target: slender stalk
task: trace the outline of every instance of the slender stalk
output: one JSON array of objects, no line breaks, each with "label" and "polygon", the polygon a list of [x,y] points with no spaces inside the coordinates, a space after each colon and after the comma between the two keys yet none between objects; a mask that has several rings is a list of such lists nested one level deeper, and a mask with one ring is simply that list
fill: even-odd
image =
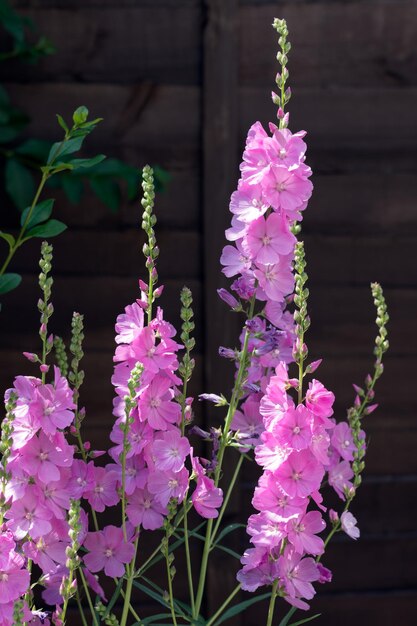
[{"label": "slender stalk", "polygon": [[242,585],[238,584],[235,588],[211,618],[206,622],[206,626],[212,626],[212,625],[216,620],[223,612],[240,590]]},{"label": "slender stalk", "polygon": [[177,626],[176,614],[175,611],[173,591],[171,569],[171,565],[169,557],[169,537],[167,531],[166,538],[165,558],[166,564],[167,576],[168,584],[169,602],[173,625]]},{"label": "slender stalk", "polygon": [[80,600],[78,588],[75,595],[75,598],[83,626],[88,626],[88,625],[82,605]]},{"label": "slender stalk", "polygon": [[42,192],[49,175],[44,173],[42,177],[37,190],[29,211],[22,226],[14,245],[10,248],[9,253],[0,270],[0,276],[4,274],[10,262],[17,250],[20,246],[28,225],[34,209],[37,203]]},{"label": "slender stalk", "polygon": [[187,575],[191,607],[194,615],[195,601],[194,586],[193,582],[192,567],[189,542],[188,535],[188,517],[187,510],[185,502],[183,504],[183,511],[184,513],[183,522],[185,551],[186,555]]},{"label": "slender stalk", "polygon": [[[126,626],[129,611],[134,611],[133,607],[131,607],[131,599],[134,577],[135,579],[135,565],[137,553],[139,538],[139,531],[137,534],[134,546],[134,554],[132,559],[130,563],[126,568],[127,572],[127,578],[126,589],[124,593],[124,600],[122,616],[120,622],[120,626]],[[138,620],[140,623],[140,618]]]},{"label": "slender stalk", "polygon": [[277,597],[278,580],[275,580],[272,587],[271,596],[268,611],[267,623],[266,626],[272,626],[273,617],[274,613],[276,597]]},{"label": "slender stalk", "polygon": [[[247,359],[250,331],[246,329],[240,360],[239,370],[236,378],[224,426],[221,437],[214,480],[217,487],[221,476],[221,471],[225,450],[227,446],[230,426],[239,401],[244,377],[247,367]],[[199,582],[197,592],[195,607],[194,618],[199,614],[202,602],[207,572],[209,554],[210,550],[213,525],[213,519],[209,519],[207,526],[202,558],[201,565]],[[254,294],[251,300],[248,319],[253,319],[256,299]]]},{"label": "slender stalk", "polygon": [[225,497],[213,530],[211,538],[211,545],[213,546],[214,539],[217,534],[221,522],[229,501],[243,462],[244,457],[241,453],[232,477]]},{"label": "slender stalk", "polygon": [[99,626],[92,601],[87,582],[84,575],[82,568],[80,566],[79,571],[80,575],[83,586],[86,594],[87,600],[93,620],[94,626]]}]

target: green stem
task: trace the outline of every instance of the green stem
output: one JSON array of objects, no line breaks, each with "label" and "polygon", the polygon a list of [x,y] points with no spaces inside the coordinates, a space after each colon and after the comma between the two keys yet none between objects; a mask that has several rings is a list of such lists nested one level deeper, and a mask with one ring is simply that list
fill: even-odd
[{"label": "green stem", "polygon": [[[126,568],[128,576],[127,577],[126,589],[124,593],[124,600],[122,616],[120,622],[120,626],[126,626],[129,611],[133,611],[133,607],[131,607],[131,598],[133,585],[133,581],[135,577],[135,565],[137,553],[139,538],[139,532],[137,529],[137,534],[134,546],[134,554],[132,559],[130,563]],[[140,622],[140,619],[137,620]]]},{"label": "green stem", "polygon": [[183,505],[183,511],[184,515],[183,520],[184,538],[186,558],[187,572],[188,584],[190,597],[191,607],[194,615],[195,600],[194,587],[193,582],[192,567],[188,535],[188,514],[186,504],[184,500]]},{"label": "green stem", "polygon": [[83,626],[88,626],[83,607],[82,606],[79,595],[79,591],[77,587],[75,598]]},{"label": "green stem", "polygon": [[212,626],[212,625],[216,620],[223,612],[224,610],[230,603],[240,590],[241,589],[241,585],[239,583],[231,593],[226,599],[220,607],[210,619],[206,622],[206,626]]},{"label": "green stem", "polygon": [[243,462],[244,461],[244,457],[241,453],[231,480],[225,497],[213,530],[211,538],[211,545],[213,545],[213,542],[218,530],[229,501]]},{"label": "green stem", "polygon": [[14,245],[10,248],[9,253],[0,271],[0,276],[4,274],[8,266],[16,251],[20,246],[33,211],[37,203],[42,192],[49,175],[44,173],[42,177],[35,195],[34,199],[19,233]]},{"label": "green stem", "polygon": [[89,590],[88,585],[83,572],[82,568],[80,566],[79,571],[80,575],[83,586],[86,594],[87,600],[93,620],[94,626],[99,626],[94,608]]},{"label": "green stem", "polygon": [[[244,377],[247,367],[247,357],[250,331],[246,328],[238,373],[235,382],[221,437],[214,480],[217,487],[221,476],[221,471],[225,450],[227,446],[230,426],[239,401]],[[201,565],[199,582],[198,586],[194,613],[193,617],[196,618],[200,611],[203,597],[208,565],[209,552],[210,552],[213,523],[213,519],[208,520]],[[256,299],[254,294],[251,300],[248,318],[249,320],[253,318]]]},{"label": "green stem", "polygon": [[167,577],[168,582],[169,602],[173,624],[175,626],[177,626],[176,614],[175,611],[173,591],[171,571],[171,567],[169,559],[169,536],[167,530],[166,536],[165,559],[166,563]]},{"label": "green stem", "polygon": [[277,597],[278,580],[275,580],[272,587],[271,596],[268,611],[267,623],[266,626],[272,626],[273,617],[274,613],[276,597]]}]

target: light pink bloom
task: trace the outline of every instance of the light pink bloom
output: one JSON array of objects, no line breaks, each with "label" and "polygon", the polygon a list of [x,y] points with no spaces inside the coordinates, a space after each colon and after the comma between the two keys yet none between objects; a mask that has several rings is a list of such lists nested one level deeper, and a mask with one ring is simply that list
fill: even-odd
[{"label": "light pink bloom", "polygon": [[274,132],[272,137],[266,142],[266,150],[271,160],[277,163],[281,163],[289,167],[295,164],[296,165],[304,161],[305,153],[307,148],[306,143],[301,139],[306,135],[305,131],[300,131],[296,133],[292,134],[288,128],[283,129],[278,129]]},{"label": "light pink bloom", "polygon": [[216,488],[213,480],[205,476],[200,476],[197,480],[197,484],[191,499],[194,507],[199,515],[207,519],[218,517],[218,509],[222,505],[223,499],[223,494],[222,489]]},{"label": "light pink bloom", "polygon": [[291,449],[281,444],[272,433],[265,431],[261,436],[262,443],[255,448],[255,457],[257,464],[267,470],[276,471],[284,463],[291,453]]},{"label": "light pink bloom", "polygon": [[309,383],[309,387],[306,393],[306,405],[317,417],[321,418],[322,424],[327,428],[332,428],[332,422],[326,419],[333,415],[333,405],[335,398],[334,394],[326,389],[318,380],[314,379]]},{"label": "light pink bloom", "polygon": [[168,424],[178,423],[181,417],[181,409],[178,403],[173,401],[173,393],[171,389],[172,383],[170,379],[162,375],[158,375],[152,381],[140,397],[138,408],[141,421],[146,421],[152,428],[160,430],[167,430]]},{"label": "light pink bloom", "polygon": [[73,400],[73,393],[68,384],[67,380],[61,376],[59,369],[55,366],[54,371],[55,373],[54,384],[39,385],[36,389],[33,403],[31,405],[31,410],[39,421],[45,434],[50,435],[54,435],[58,429],[63,429],[68,427],[73,421],[75,416],[73,410],[75,407]]},{"label": "light pink bloom", "polygon": [[350,512],[346,511],[341,514],[341,524],[342,528],[347,535],[353,539],[357,540],[360,536],[360,531],[357,525],[357,520]]},{"label": "light pink bloom", "polygon": [[176,499],[180,504],[183,500],[188,487],[188,480],[189,476],[188,471],[184,466],[180,471],[176,472],[169,470],[160,471],[159,469],[149,474],[148,483],[148,489],[150,493],[154,494],[156,499],[159,501],[162,506],[166,507],[171,499],[171,498]]},{"label": "light pink bloom", "polygon": [[288,459],[282,463],[278,469],[274,472],[275,477],[280,483],[284,491],[291,497],[297,496],[302,497],[306,497],[319,488],[324,474],[323,466],[318,462],[309,450],[303,450],[299,452],[292,452]]},{"label": "light pink bloom", "polygon": [[232,193],[230,204],[230,211],[237,216],[238,220],[246,224],[249,224],[264,214],[268,210],[269,206],[264,200],[260,186],[247,184],[242,180],[239,185],[238,190]]},{"label": "light pink bloom", "polygon": [[154,530],[161,527],[164,521],[164,517],[167,513],[167,509],[146,489],[138,489],[128,498],[127,515],[131,523],[136,527],[141,526],[146,530]]},{"label": "light pink bloom", "polygon": [[[135,456],[141,453],[149,442],[152,440],[154,431],[149,425],[148,423],[139,421],[138,413],[135,410],[132,415],[134,419],[133,423],[129,426],[127,438],[130,446],[126,456],[128,458]],[[119,461],[123,450],[123,443],[124,437],[122,429],[120,427],[121,423],[125,423],[126,416],[124,412],[123,417],[116,420],[110,436],[111,441],[119,445],[117,445],[110,449],[109,453],[115,461]]]},{"label": "light pink bloom", "polygon": [[294,248],[296,239],[289,229],[289,224],[285,217],[274,213],[265,218],[261,217],[250,224],[243,241],[243,248],[256,263],[264,265],[273,264],[277,263],[282,255],[288,255]]},{"label": "light pink bloom", "polygon": [[223,249],[220,262],[223,266],[222,272],[228,277],[243,273],[249,270],[251,266],[250,260],[247,254],[242,249],[241,245],[238,244],[237,247],[230,245],[226,245]]},{"label": "light pink bloom", "polygon": [[14,501],[10,509],[5,513],[5,517],[9,520],[6,527],[11,530],[17,540],[23,539],[28,534],[35,540],[51,531],[52,527],[50,521],[52,514],[39,500],[39,493],[33,488],[28,488],[23,499]]},{"label": "light pink bloom", "polygon": [[125,564],[129,563],[133,557],[134,553],[134,548],[133,544],[125,542],[123,536],[123,529],[110,525],[104,528],[102,532],[92,532],[88,534],[84,544],[89,553],[84,556],[84,561],[86,565],[91,572],[96,572],[104,569],[105,574],[110,577],[122,577],[125,572]]},{"label": "light pink bloom", "polygon": [[347,461],[353,461],[354,459],[353,453],[355,452],[356,448],[353,438],[352,432],[347,422],[339,422],[335,427],[332,435],[331,442],[333,446],[343,459]]},{"label": "light pink bloom", "polygon": [[279,560],[279,567],[286,591],[290,598],[300,598],[311,599],[315,595],[315,591],[311,583],[319,579],[319,574],[317,566],[313,558],[304,558],[288,547]]},{"label": "light pink bloom", "polygon": [[156,439],[152,446],[152,453],[158,470],[167,471],[165,470],[170,470],[174,472],[179,472],[184,466],[185,460],[190,451],[190,445],[188,440],[186,437],[182,437],[178,430],[171,430],[163,433],[160,438]]},{"label": "light pink bloom", "polygon": [[285,531],[285,520],[281,516],[270,512],[267,511],[249,516],[247,527],[247,532],[251,537],[252,543],[256,546],[272,548],[279,547],[286,534]]},{"label": "light pink bloom", "polygon": [[279,577],[278,564],[278,560],[269,558],[269,550],[260,548],[255,548],[246,550],[241,560],[244,566],[237,574],[237,578],[241,585],[243,590],[253,592],[261,586],[267,585],[270,586]]},{"label": "light pink bloom", "polygon": [[26,556],[31,559],[42,569],[43,573],[52,573],[56,571],[58,564],[65,565],[66,561],[66,548],[69,544],[69,539],[65,542],[61,540],[58,534],[54,530],[46,535],[39,537],[36,543],[32,541],[26,542],[23,546],[23,550]]},{"label": "light pink bloom", "polygon": [[93,484],[86,489],[84,496],[95,511],[99,512],[103,512],[106,507],[116,505],[119,501],[119,497],[116,490],[117,476],[114,472],[101,467],[93,467]]},{"label": "light pink bloom", "polygon": [[328,479],[329,485],[333,487],[341,499],[345,501],[345,497],[344,493],[345,489],[349,489],[353,486],[349,479],[353,477],[354,475],[353,471],[348,461],[342,461],[333,467],[329,468],[328,473]]},{"label": "light pink bloom", "polygon": [[310,511],[300,518],[290,520],[287,525],[288,535],[289,542],[293,545],[296,552],[300,554],[308,553],[315,555],[323,554],[324,548],[324,543],[322,539],[316,535],[324,530],[326,525],[320,512],[316,511]]},{"label": "light pink bloom", "polygon": [[138,337],[143,328],[144,316],[143,310],[137,303],[133,303],[125,308],[125,313],[118,316],[115,328],[117,334],[115,338],[116,343],[130,343]]},{"label": "light pink bloom", "polygon": [[273,473],[267,472],[260,477],[258,485],[255,489],[254,496],[252,500],[253,507],[260,511],[269,511],[281,516],[284,519],[288,520],[295,516],[301,515],[305,512],[308,502],[306,498],[294,497],[290,498],[282,489],[276,479]]},{"label": "light pink bloom", "polygon": [[39,480],[45,483],[52,481],[58,481],[60,478],[60,472],[59,467],[70,467],[73,460],[73,447],[68,444],[63,434],[57,431],[53,437],[47,437],[42,431],[39,435],[32,438],[21,451],[20,463],[24,470],[33,476],[38,476]]},{"label": "light pink bloom", "polygon": [[298,451],[306,448],[310,445],[312,438],[312,425],[313,415],[304,405],[300,404],[295,408],[289,407],[283,415],[282,419],[274,423],[271,430],[281,445],[292,448]]},{"label": "light pink bloom", "polygon": [[249,398],[241,405],[242,411],[236,410],[232,420],[231,429],[237,431],[238,431],[236,436],[239,442],[242,446],[241,451],[245,452],[249,450],[251,446],[255,446],[259,442],[259,438],[264,430],[264,426],[262,418],[259,411],[259,402],[253,396],[249,396]]},{"label": "light pink bloom", "polygon": [[291,261],[292,255],[281,256],[279,260],[276,264],[262,265],[257,262],[257,269],[253,272],[258,281],[260,287],[263,291],[264,295],[258,291],[258,299],[270,299],[274,301],[280,302],[293,290],[294,282],[294,277],[291,271]]},{"label": "light pink bloom", "polygon": [[299,175],[297,170],[291,171],[284,166],[271,164],[268,172],[262,178],[262,185],[264,196],[271,206],[277,211],[283,211],[292,219],[297,216],[297,212],[303,209],[303,205],[308,201],[311,196],[313,187],[311,181]]},{"label": "light pink bloom", "polygon": [[21,596],[25,594],[28,589],[30,582],[30,573],[26,568],[22,569],[24,565],[24,559],[14,551],[9,554],[10,556],[8,562],[3,565],[0,570],[0,605],[7,604],[16,600]]}]

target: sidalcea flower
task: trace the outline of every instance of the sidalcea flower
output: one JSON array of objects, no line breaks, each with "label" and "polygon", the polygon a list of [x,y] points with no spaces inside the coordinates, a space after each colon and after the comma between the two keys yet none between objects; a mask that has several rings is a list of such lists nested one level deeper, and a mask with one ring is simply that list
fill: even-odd
[{"label": "sidalcea flower", "polygon": [[50,521],[52,517],[51,511],[42,504],[39,496],[39,492],[36,487],[29,487],[26,492],[24,498],[14,501],[10,509],[6,512],[5,517],[9,520],[6,527],[13,532],[14,537],[18,540],[22,539],[28,534],[35,540],[51,531],[52,527]]},{"label": "sidalcea flower", "polygon": [[103,569],[106,575],[112,577],[122,577],[125,572],[125,565],[132,560],[134,553],[134,548],[133,544],[124,541],[123,530],[112,525],[104,527],[103,531],[88,533],[87,537],[84,542],[84,546],[90,552],[84,556],[84,561],[89,570],[94,573]]},{"label": "sidalcea flower", "polygon": [[167,513],[167,510],[149,490],[145,489],[138,489],[128,498],[127,515],[130,522],[136,527],[141,526],[146,530],[154,530],[161,527],[164,521],[164,517]]},{"label": "sidalcea flower", "polygon": [[260,217],[249,225],[245,236],[243,240],[243,249],[256,264],[268,265],[277,263],[282,255],[286,255],[292,252],[295,244],[295,238],[290,231],[288,222],[284,216],[273,213],[266,218]]},{"label": "sidalcea flower", "polygon": [[178,472],[183,469],[185,460],[190,451],[190,445],[188,439],[182,436],[178,430],[170,430],[163,433],[160,438],[156,439],[152,446],[152,452],[156,466],[160,470],[165,471],[170,470],[174,472]]},{"label": "sidalcea flower", "polygon": [[310,511],[298,519],[292,519],[287,523],[288,539],[297,553],[302,555],[306,553],[317,555],[322,554],[324,550],[324,543],[322,539],[316,535],[324,530],[325,524],[320,512],[316,511]]},{"label": "sidalcea flower", "polygon": [[221,488],[216,487],[213,480],[204,475],[200,475],[197,480],[197,484],[191,499],[194,507],[198,514],[204,518],[209,519],[218,517],[218,510],[222,504],[223,500],[223,493]]},{"label": "sidalcea flower", "polygon": [[34,436],[20,451],[19,463],[24,470],[29,474],[33,476],[38,476],[39,480],[45,483],[59,480],[61,476],[59,468],[70,467],[73,461],[73,447],[68,444],[63,434],[59,432],[49,438],[42,431],[38,436]]},{"label": "sidalcea flower", "polygon": [[348,511],[344,511],[341,516],[340,521],[341,519],[341,525],[344,532],[350,537],[355,540],[360,537],[360,531],[357,525],[357,521],[355,517]]},{"label": "sidalcea flower", "polygon": [[169,424],[175,424],[180,420],[181,414],[180,404],[173,401],[173,395],[171,390],[172,382],[169,378],[160,374],[156,376],[145,390],[140,398],[138,407],[140,420],[145,421],[153,428],[159,430],[167,430]]},{"label": "sidalcea flower", "polygon": [[14,550],[10,552],[8,561],[0,567],[0,606],[7,604],[16,600],[26,593],[29,587],[30,581],[30,573],[24,566],[25,562],[24,558],[18,554]]},{"label": "sidalcea flower", "polygon": [[306,497],[310,495],[319,488],[324,474],[324,469],[311,452],[307,450],[303,450],[299,452],[292,452],[288,459],[281,464],[279,468],[275,471],[275,476],[279,481],[281,486],[285,493],[290,496]]},{"label": "sidalcea flower", "polygon": [[117,476],[113,471],[100,467],[93,467],[93,479],[91,483],[89,483],[84,493],[84,497],[86,498],[93,509],[98,512],[103,512],[107,506],[111,506],[116,505],[119,501],[119,497],[116,490]]},{"label": "sidalcea flower", "polygon": [[[284,552],[283,556],[279,557],[279,568],[280,572],[286,592],[290,601],[298,598],[311,599],[316,594],[311,583],[318,580],[320,576],[316,562],[311,558],[303,558],[288,546]],[[308,608],[307,604],[302,602],[299,608]]]},{"label": "sidalcea flower", "polygon": [[335,427],[332,434],[331,441],[334,448],[340,455],[344,460],[349,461],[353,461],[354,459],[353,453],[355,452],[356,448],[355,444],[353,440],[353,435],[350,427],[347,422],[339,422]]},{"label": "sidalcea flower", "polygon": [[182,502],[188,487],[188,478],[189,476],[187,468],[183,468],[180,470],[175,472],[171,470],[165,470],[163,471],[157,470],[149,474],[148,485],[147,484],[149,492],[153,494],[158,502],[164,507],[166,507],[171,499],[175,499],[178,503]]}]

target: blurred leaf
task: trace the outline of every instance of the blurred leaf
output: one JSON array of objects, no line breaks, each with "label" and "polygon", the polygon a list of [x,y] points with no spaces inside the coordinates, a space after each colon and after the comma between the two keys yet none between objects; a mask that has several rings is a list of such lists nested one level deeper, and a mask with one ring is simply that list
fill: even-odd
[{"label": "blurred leaf", "polygon": [[309,622],[321,616],[321,614],[316,614],[312,616],[298,621],[296,622],[291,623],[289,626],[300,626]]},{"label": "blurred leaf", "polygon": [[31,157],[40,162],[44,163],[46,160],[48,155],[51,148],[51,142],[41,140],[33,139],[26,140],[15,149],[15,152],[20,155],[25,156]]},{"label": "blurred leaf", "polygon": [[6,273],[0,277],[0,294],[4,294],[9,292],[16,288],[21,282],[22,278],[19,274],[13,273]]},{"label": "blurred leaf", "polygon": [[11,158],[6,162],[5,173],[5,187],[7,192],[18,209],[22,210],[31,203],[34,193],[34,183],[32,175],[28,169],[24,166],[15,158]]},{"label": "blurred leaf", "polygon": [[47,161],[48,166],[55,158],[61,158],[66,155],[71,154],[78,151],[81,147],[83,142],[84,136],[78,136],[70,140],[65,141],[57,142],[52,145]]},{"label": "blurred leaf", "polygon": [[14,140],[27,125],[29,121],[28,116],[17,109],[13,108],[9,106],[0,104],[1,118],[2,119],[0,127],[0,143],[6,143]]},{"label": "blurred leaf", "polygon": [[245,525],[240,523],[234,523],[225,527],[218,536],[214,544],[215,545],[219,543],[222,539],[230,533],[237,529],[241,528],[245,528]]},{"label": "blurred leaf", "polygon": [[0,231],[0,237],[4,239],[8,244],[11,249],[14,246],[15,242],[16,241],[14,236],[8,233],[3,233],[5,232]]},{"label": "blurred leaf", "polygon": [[287,613],[280,622],[279,625],[280,626],[287,626],[291,618],[295,613],[297,609],[296,607],[292,606],[288,611]]},{"label": "blurred leaf", "polygon": [[74,206],[80,202],[83,190],[83,182],[81,178],[73,176],[70,174],[65,174],[61,176],[61,181],[63,189],[67,197]]},{"label": "blurred leaf", "polygon": [[223,613],[221,617],[214,622],[213,626],[217,626],[233,616],[237,615],[245,610],[250,606],[254,604],[264,600],[270,597],[270,592],[249,599],[238,604],[230,608]]},{"label": "blurred leaf", "polygon": [[[28,229],[32,228],[48,220],[52,212],[53,207],[54,203],[54,199],[47,199],[34,207],[32,214],[26,227]],[[22,212],[20,223],[22,227],[30,210],[30,207],[28,207]]]},{"label": "blurred leaf", "polygon": [[89,112],[86,106],[80,106],[74,111],[73,116],[73,120],[74,124],[79,126],[85,123],[87,120]]},{"label": "blurred leaf", "polygon": [[154,165],[153,168],[154,175],[155,191],[159,192],[165,190],[167,185],[170,181],[172,177],[168,171],[157,165]]},{"label": "blurred leaf", "polygon": [[52,219],[44,224],[39,225],[28,231],[25,238],[38,237],[45,237],[47,238],[56,236],[60,234],[67,229],[66,225],[60,221]]},{"label": "blurred leaf", "polygon": [[63,130],[67,133],[69,132],[69,129],[65,121],[61,115],[60,114],[56,114],[57,119],[59,124]]},{"label": "blurred leaf", "polygon": [[92,189],[97,196],[109,207],[111,211],[116,212],[118,209],[120,201],[120,191],[118,185],[114,181],[104,177],[99,177],[95,176],[89,180]]},{"label": "blurred leaf", "polygon": [[96,157],[88,158],[73,159],[70,163],[73,167],[72,169],[87,168],[93,167],[102,162],[106,159],[106,156],[102,154],[94,156]]}]

